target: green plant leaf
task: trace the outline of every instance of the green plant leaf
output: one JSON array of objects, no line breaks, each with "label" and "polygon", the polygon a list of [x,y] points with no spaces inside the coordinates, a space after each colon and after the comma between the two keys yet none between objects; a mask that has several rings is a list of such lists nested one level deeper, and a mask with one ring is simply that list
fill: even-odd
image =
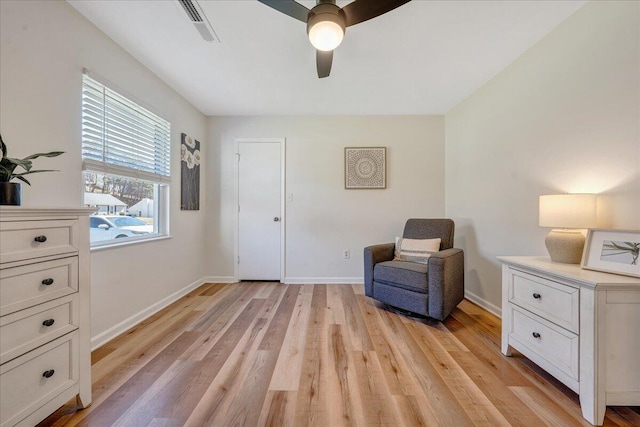
[{"label": "green plant leaf", "polygon": [[2,164],[6,166],[7,168],[7,164],[13,165],[13,170],[17,166],[23,167],[26,171],[30,170],[32,166],[32,162],[30,160],[22,159],[8,158],[10,157],[4,157],[2,160]]},{"label": "green plant leaf", "polygon": [[28,156],[23,159],[23,160],[27,160],[34,159],[40,157],[55,157],[65,153],[63,152],[65,151],[53,151],[55,152],[43,153],[39,153]]},{"label": "green plant leaf", "polygon": [[[55,157],[65,153],[62,151],[54,151],[46,153],[38,153],[28,156],[23,159],[20,159],[7,157],[7,147],[0,134],[0,148],[2,152],[2,158],[0,158],[0,182],[9,182],[15,178],[31,185],[23,176],[31,173],[50,172],[57,171],[55,170],[32,170],[33,165],[31,160],[40,157]],[[19,166],[25,171],[17,174],[15,170]]]},{"label": "green plant leaf", "polygon": [[1,135],[0,136],[0,149],[2,153],[2,154],[3,159],[7,154],[7,147],[5,143],[3,141]]},{"label": "green plant leaf", "polygon": [[14,171],[16,167],[16,165],[6,160],[6,158],[3,158],[0,162],[0,180],[4,182],[9,182]]},{"label": "green plant leaf", "polygon": [[29,181],[25,178],[21,176],[17,175],[14,175],[14,177],[24,182],[29,185],[31,185]]},{"label": "green plant leaf", "polygon": [[20,173],[14,173],[13,176],[14,177],[18,178],[25,175],[34,173],[49,172],[55,172],[60,170],[31,170],[29,171],[28,171]]}]

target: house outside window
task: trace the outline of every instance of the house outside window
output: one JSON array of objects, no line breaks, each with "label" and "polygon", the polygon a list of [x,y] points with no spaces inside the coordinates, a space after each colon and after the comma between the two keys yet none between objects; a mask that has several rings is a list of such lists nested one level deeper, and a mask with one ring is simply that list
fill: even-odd
[{"label": "house outside window", "polygon": [[154,113],[85,73],[83,77],[82,102],[82,142],[84,197],[84,205],[96,208],[97,212],[90,220],[91,246],[95,247],[151,239],[168,235],[168,213],[170,174],[170,123]]}]

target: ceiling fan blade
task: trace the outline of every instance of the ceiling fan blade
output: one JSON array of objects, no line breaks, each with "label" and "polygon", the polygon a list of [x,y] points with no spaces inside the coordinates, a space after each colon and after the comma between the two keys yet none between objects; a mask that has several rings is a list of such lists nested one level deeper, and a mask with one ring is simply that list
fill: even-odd
[{"label": "ceiling fan blade", "polygon": [[345,25],[348,27],[368,20],[388,12],[410,1],[411,0],[377,0],[373,1],[369,0],[356,0],[343,7],[342,10],[346,16],[346,20]]},{"label": "ceiling fan blade", "polygon": [[319,78],[324,78],[329,76],[331,70],[333,55],[333,51],[324,51],[316,50],[317,73]]},{"label": "ceiling fan blade", "polygon": [[260,2],[272,8],[289,16],[299,20],[305,23],[307,22],[309,11],[309,9],[297,2],[293,0],[257,0]]}]

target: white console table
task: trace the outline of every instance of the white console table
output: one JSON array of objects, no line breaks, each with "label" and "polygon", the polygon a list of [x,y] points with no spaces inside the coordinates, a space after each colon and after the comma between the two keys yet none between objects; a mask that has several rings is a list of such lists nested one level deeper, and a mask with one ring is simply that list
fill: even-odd
[{"label": "white console table", "polygon": [[502,353],[509,357],[513,347],[576,392],[579,396],[583,417],[592,424],[602,425],[607,405],[640,406],[640,278],[604,273],[582,269],[579,265],[553,263],[548,257],[497,257],[502,263]]}]

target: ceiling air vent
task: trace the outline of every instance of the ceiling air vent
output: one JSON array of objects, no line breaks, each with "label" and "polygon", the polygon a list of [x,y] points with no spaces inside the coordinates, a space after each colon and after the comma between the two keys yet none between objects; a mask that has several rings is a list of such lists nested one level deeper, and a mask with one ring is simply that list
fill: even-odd
[{"label": "ceiling air vent", "polygon": [[200,6],[196,0],[175,0],[187,14],[189,20],[194,26],[205,41],[220,41]]}]

